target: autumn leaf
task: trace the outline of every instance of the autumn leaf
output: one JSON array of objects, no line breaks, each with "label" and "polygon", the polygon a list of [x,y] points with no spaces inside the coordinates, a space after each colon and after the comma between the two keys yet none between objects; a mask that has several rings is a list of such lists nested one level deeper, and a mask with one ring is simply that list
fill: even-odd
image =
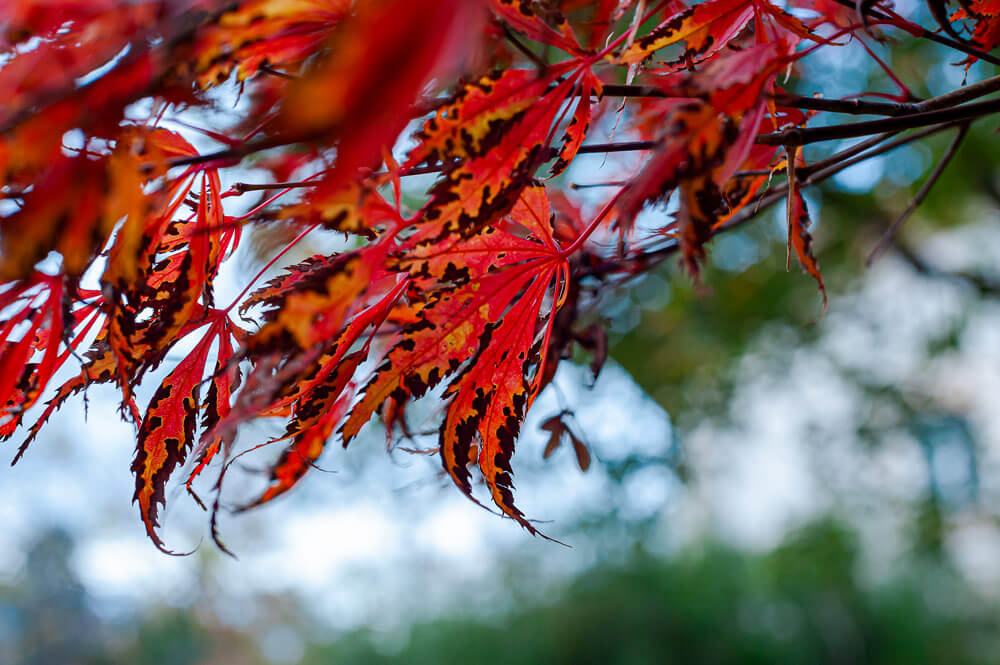
[{"label": "autumn leaf", "polygon": [[330,32],[350,12],[350,2],[346,0],[254,0],[241,3],[230,11],[225,12],[199,32],[196,40],[189,46],[191,54],[181,61],[174,73],[179,76],[193,75],[200,86],[209,87],[227,80],[233,71],[237,71],[237,80],[243,81],[257,73],[264,65],[272,67],[297,66],[310,56],[317,53]]},{"label": "autumn leaf", "polygon": [[442,464],[465,494],[472,497],[467,465],[474,437],[481,442],[478,463],[493,499],[502,510],[534,534],[535,530],[513,503],[510,460],[523,415],[538,391],[539,368],[543,363],[552,311],[545,316],[542,309],[548,295],[557,309],[567,263],[552,239],[549,207],[543,186],[535,185],[527,189],[510,215],[510,221],[529,233],[523,237],[508,230],[490,228],[473,237],[444,246],[441,251],[404,264],[413,277],[441,279],[446,284],[433,291],[415,323],[406,327],[365,388],[342,428],[346,445],[374,413],[388,407],[397,408],[411,398],[420,397],[448,376],[455,375],[444,396],[450,403],[440,436]]},{"label": "autumn leaf", "polygon": [[[200,406],[200,391],[209,352],[215,341],[230,334],[224,316],[215,320],[194,348],[164,379],[154,394],[140,423],[136,452],[131,468],[135,475],[135,490],[133,501],[137,503],[148,536],[160,550],[169,553],[156,531],[159,525],[159,508],[165,504],[165,486],[173,471],[184,463],[190,450],[194,444]],[[228,347],[228,341],[219,345],[223,354]]]},{"label": "autumn leaf", "polygon": [[244,511],[264,504],[292,489],[319,458],[336,426],[346,412],[354,395],[353,391],[345,389],[365,355],[359,351],[343,358],[322,382],[316,383],[298,397],[284,435],[271,443],[292,440],[271,469],[269,486],[261,495],[238,508],[237,512]]},{"label": "autumn leaf", "polygon": [[565,419],[572,412],[564,411],[548,418],[540,424],[540,429],[549,433],[549,439],[543,452],[543,459],[549,458],[560,446],[564,438],[570,439],[579,468],[583,471],[587,471],[591,463],[591,456],[587,447],[575,433]]},{"label": "autumn leaf", "polygon": [[410,105],[416,102],[421,88],[446,60],[461,51],[462,37],[478,19],[479,3],[459,0],[374,0],[358,6],[357,12],[339,23],[324,45],[325,56],[301,79],[290,85],[281,113],[280,125],[296,136],[323,136],[337,142],[337,163],[327,177],[329,189],[335,191],[351,179],[359,168],[372,166],[380,156],[383,146],[391,145],[410,117]]},{"label": "autumn leaf", "polygon": [[[828,304],[826,288],[812,249],[812,238],[809,229],[811,224],[806,202],[801,190],[801,184],[795,176],[795,151],[789,155],[789,173],[790,187],[786,213],[788,230],[788,244],[789,248],[788,263],[793,249],[802,269],[815,279],[822,298],[822,311],[821,316],[825,314]],[[791,265],[786,265],[787,270]]]},{"label": "autumn leaf", "polygon": [[[242,507],[261,505],[295,488],[331,442],[350,443],[378,413],[392,450],[397,430],[410,437],[405,415],[411,401],[439,389],[438,445],[404,449],[439,454],[444,472],[467,497],[479,502],[484,490],[504,515],[537,534],[513,497],[513,456],[524,417],[564,362],[589,356],[595,378],[608,354],[607,304],[671,255],[697,279],[712,239],[787,198],[788,249],[827,295],[813,250],[804,189],[887,149],[997,114],[992,78],[920,102],[868,39],[870,26],[913,40],[926,39],[967,59],[1000,62],[988,52],[999,40],[997,0],[971,0],[950,18],[941,0],[928,5],[945,34],[933,33],[897,15],[888,4],[858,6],[873,26],[831,0],[723,0],[647,2],[628,0],[239,0],[235,2],[12,0],[0,4],[0,404],[0,439],[10,438],[28,422],[15,462],[57,409],[95,384],[116,384],[122,418],[138,423],[134,497],[150,540],[166,551],[158,532],[168,484],[179,468],[191,497],[210,513],[211,534],[217,543],[223,479],[234,460],[262,445],[284,446],[264,484]],[[829,88],[814,65],[814,52],[832,58],[844,44],[858,44],[898,90]],[[591,465],[590,451],[562,414],[542,425],[551,435],[546,455],[568,440],[582,469]],[[564,175],[584,154],[617,155],[607,177],[571,184]],[[813,163],[802,181],[794,155],[801,147],[862,139]],[[239,428],[259,418],[283,422],[282,435],[243,446]],[[236,255],[245,229],[261,238],[250,272]],[[210,467],[218,469],[210,508],[195,492]],[[615,123],[600,122],[604,96],[623,99]],[[667,210],[662,222],[635,224],[637,215],[655,205]],[[149,405],[136,406],[150,376],[162,365]],[[972,38],[960,39],[951,21],[968,21]],[[937,179],[932,174],[908,210],[915,209]],[[938,174],[965,136],[964,128],[936,170]],[[571,201],[572,187],[590,191]]]},{"label": "autumn leaf", "polygon": [[582,55],[582,50],[572,28],[563,14],[549,6],[528,2],[524,0],[490,0],[490,7],[497,16],[516,30],[541,43],[555,46],[575,55]]},{"label": "autumn leaf", "polygon": [[681,52],[670,59],[670,64],[686,64],[706,59],[719,52],[747,26],[754,14],[754,3],[749,0],[710,0],[683,10],[663,22],[649,33],[636,39],[617,59],[623,64],[630,64],[642,61],[660,49],[682,42],[686,45]]},{"label": "autumn leaf", "polygon": [[548,76],[553,78],[566,73],[565,79],[547,92],[525,112],[512,115],[494,145],[487,150],[463,160],[446,170],[443,177],[431,190],[429,200],[422,211],[423,221],[417,233],[417,246],[433,245],[444,241],[450,236],[470,237],[511,210],[523,190],[532,182],[537,167],[550,157],[549,146],[555,122],[566,98],[570,95],[585,70],[573,62],[549,69]]}]

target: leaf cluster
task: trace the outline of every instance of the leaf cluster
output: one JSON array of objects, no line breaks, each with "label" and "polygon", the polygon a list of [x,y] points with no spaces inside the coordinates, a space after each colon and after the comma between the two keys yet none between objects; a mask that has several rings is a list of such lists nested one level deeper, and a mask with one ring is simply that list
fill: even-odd
[{"label": "leaf cluster", "polygon": [[[437,389],[444,403],[436,448],[445,474],[476,503],[475,471],[498,510],[534,534],[538,530],[514,503],[511,460],[524,416],[563,360],[582,348],[598,373],[608,349],[600,306],[610,294],[678,254],[680,267],[699,284],[714,236],[747,223],[776,202],[786,201],[787,268],[794,259],[827,295],[813,247],[805,190],[856,163],[943,131],[956,132],[951,148],[884,242],[926,195],[975,121],[996,112],[1000,79],[988,79],[930,99],[919,99],[889,70],[898,92],[859,90],[847,100],[797,95],[785,86],[804,58],[858,42],[880,63],[866,42],[890,30],[992,63],[999,19],[987,2],[971,2],[950,18],[931,6],[950,35],[923,28],[881,3],[797,0],[784,7],[768,0],[644,1],[385,0],[53,2],[14,0],[1,8],[0,115],[0,437],[11,438],[62,367],[80,366],[50,397],[16,452],[19,458],[55,409],[93,384],[110,383],[121,392],[121,417],[136,423],[135,500],[150,539],[166,551],[157,531],[168,481],[182,468],[188,492],[205,508],[192,483],[211,465],[217,469],[211,512],[213,538],[225,474],[236,459],[264,444],[284,446],[264,488],[236,510],[257,507],[290,490],[315,464],[332,438],[347,445],[372,418],[382,418],[391,447],[397,431],[408,437],[407,404]],[[228,305],[216,302],[216,287],[247,230],[276,226],[295,232]],[[588,155],[635,153],[637,159],[584,196],[568,180]],[[295,246],[326,231],[354,237],[346,250],[312,255],[260,283]],[[233,84],[240,94],[239,121],[220,129],[194,122],[219,107],[220,91]],[[284,419],[282,434],[237,451],[238,426],[260,418]],[[863,141],[820,160],[806,160],[806,146],[859,138]],[[181,353],[143,407],[139,387],[172,354]],[[584,469],[590,455],[558,418],[552,422],[553,446],[566,433]],[[226,184],[249,166],[268,174],[267,182]],[[974,21],[972,38],[958,38],[951,21]],[[403,188],[416,175],[431,180],[425,194]],[[876,118],[836,123],[837,114]]]}]

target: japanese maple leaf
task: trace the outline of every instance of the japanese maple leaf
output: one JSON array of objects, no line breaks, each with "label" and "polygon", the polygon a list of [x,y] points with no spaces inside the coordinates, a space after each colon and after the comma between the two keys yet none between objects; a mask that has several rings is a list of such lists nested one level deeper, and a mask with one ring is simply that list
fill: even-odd
[{"label": "japanese maple leaf", "polygon": [[[229,401],[237,376],[230,365],[233,348],[231,338],[234,334],[233,326],[225,312],[215,312],[211,323],[192,351],[165,377],[155,392],[140,423],[136,451],[131,468],[135,475],[135,490],[133,501],[137,503],[148,536],[159,549],[169,553],[157,533],[159,507],[165,504],[165,485],[177,467],[184,463],[196,440],[199,412],[203,404],[200,395],[210,350],[216,346],[216,370],[212,377],[204,423],[209,428],[229,412]],[[199,455],[199,471],[219,447],[211,444],[206,449],[209,453]]]},{"label": "japanese maple leaf", "polygon": [[536,530],[513,503],[510,460],[523,416],[538,392],[553,315],[561,304],[568,274],[567,256],[553,239],[547,195],[540,184],[526,188],[502,228],[491,227],[470,238],[460,238],[417,256],[401,254],[397,265],[414,279],[436,281],[414,323],[405,327],[361,393],[361,400],[353,407],[342,428],[345,446],[371,416],[385,408],[397,408],[411,398],[419,397],[448,377],[453,377],[444,394],[449,406],[440,433],[440,452],[444,468],[467,496],[473,497],[467,463],[475,458],[496,506],[534,534]]},{"label": "japanese maple leaf", "polygon": [[330,190],[336,190],[354,178],[358,169],[371,166],[378,161],[383,149],[390,147],[411,117],[411,109],[423,87],[448,62],[453,62],[480,19],[480,2],[465,0],[374,0],[356,4],[356,11],[337,25],[324,44],[322,57],[304,76],[290,85],[283,103],[278,124],[287,135],[329,139],[337,142],[337,163],[326,177]]}]

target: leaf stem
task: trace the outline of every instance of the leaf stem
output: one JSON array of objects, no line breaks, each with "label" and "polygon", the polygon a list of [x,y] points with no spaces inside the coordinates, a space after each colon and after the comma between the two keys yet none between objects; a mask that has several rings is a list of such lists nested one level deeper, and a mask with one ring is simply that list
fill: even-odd
[{"label": "leaf stem", "polygon": [[568,247],[563,250],[559,253],[564,259],[573,254],[590,236],[599,226],[617,202],[625,190],[623,187],[617,194],[608,201],[595,218]]},{"label": "leaf stem", "polygon": [[238,304],[260,278],[283,256],[307,235],[321,224],[315,223],[302,231],[258,271],[250,281],[236,297],[223,311],[226,315]]}]

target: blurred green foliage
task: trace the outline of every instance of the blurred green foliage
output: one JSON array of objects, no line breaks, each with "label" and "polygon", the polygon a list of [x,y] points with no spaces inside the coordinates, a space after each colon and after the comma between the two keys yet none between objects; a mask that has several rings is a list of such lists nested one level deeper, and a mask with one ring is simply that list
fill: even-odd
[{"label": "blurred green foliage", "polygon": [[[676,260],[668,260],[657,275],[669,284],[669,300],[661,307],[651,307],[632,291],[631,298],[642,309],[640,323],[616,339],[610,354],[683,427],[706,417],[722,415],[733,385],[727,371],[757,337],[779,331],[786,345],[804,344],[816,338],[821,303],[814,281],[800,270],[793,256],[788,273],[781,205],[775,210],[765,211],[747,225],[717,237],[709,246],[709,260],[698,286],[678,268]],[[832,180],[808,192],[813,220],[814,249],[834,306],[838,295],[849,292],[870,274],[864,262],[889,224],[906,206],[953,137],[949,131],[888,155],[874,173],[871,191],[851,193]],[[999,201],[1000,163],[995,148],[994,123],[986,121],[975,126],[927,199],[899,233],[896,255],[914,263],[914,270],[949,279],[968,280],[973,288],[983,291],[980,276],[988,284],[999,283],[995,275],[952,275],[938,270],[933,248],[921,246],[928,235],[935,230],[980,222]],[[921,176],[910,183],[895,182],[894,175],[919,155]]]},{"label": "blurred green foliage", "polygon": [[[841,663],[983,665],[1000,663],[1000,608],[977,595],[947,563],[947,558],[914,553],[900,560],[884,580],[871,581],[855,532],[840,522],[828,518],[799,529],[768,553],[752,554],[709,542],[664,559],[638,547],[619,564],[603,564],[583,574],[561,591],[552,591],[550,601],[517,604],[508,613],[470,620],[460,613],[419,623],[401,638],[364,630],[308,645],[300,665],[413,665],[445,663],[583,665],[707,664],[722,663],[816,665]],[[55,562],[65,574],[59,597],[46,596],[47,614],[41,612],[33,578],[25,576],[14,586],[0,587],[0,614],[4,633],[0,658],[4,665],[135,665],[213,665],[262,663],[255,636],[220,627],[209,615],[190,609],[161,609],[109,622],[98,619],[68,564],[70,548],[46,535],[32,554]],[[308,635],[305,622],[296,629]]]},{"label": "blurred green foliage", "polygon": [[326,645],[310,647],[302,665],[366,663],[415,665],[466,662],[512,665],[533,663],[586,665],[703,664],[722,663],[773,664],[873,663],[884,664],[943,663],[954,665],[1000,663],[1000,613],[972,593],[941,561],[916,559],[896,571],[891,580],[870,586],[861,581],[858,543],[851,531],[835,521],[823,521],[804,528],[767,554],[745,554],[713,543],[665,561],[639,550],[623,565],[598,567],[574,582],[558,600],[492,620],[442,619],[414,626],[403,648],[389,652],[372,633],[360,632]]}]

